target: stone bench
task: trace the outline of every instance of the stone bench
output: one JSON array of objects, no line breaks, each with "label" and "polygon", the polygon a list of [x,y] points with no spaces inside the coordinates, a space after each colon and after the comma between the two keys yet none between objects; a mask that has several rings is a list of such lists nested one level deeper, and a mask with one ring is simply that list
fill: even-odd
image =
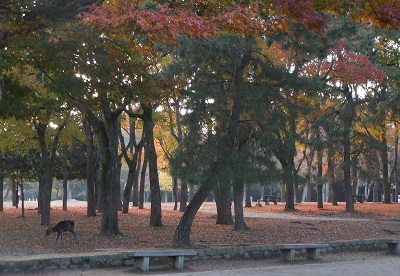
[{"label": "stone bench", "polygon": [[354,194],[353,196],[352,194],[353,200],[354,203],[358,202],[360,203],[364,203],[364,201],[367,201],[366,197],[363,195],[358,195]]},{"label": "stone bench", "polygon": [[399,247],[400,242],[400,238],[395,238],[391,239],[387,239],[381,240],[384,242],[388,244],[389,252],[399,255],[400,253],[400,245]]},{"label": "stone bench", "polygon": [[138,267],[142,270],[147,272],[149,269],[149,264],[150,258],[155,257],[168,257],[172,259],[174,266],[178,269],[183,269],[184,259],[185,256],[194,256],[198,254],[195,250],[173,249],[145,249],[143,250],[138,250],[127,252],[128,257],[134,257],[134,267]]},{"label": "stone bench", "polygon": [[267,206],[268,205],[269,205],[270,202],[273,202],[276,206],[278,203],[279,200],[280,202],[280,197],[276,195],[265,195],[263,200]]},{"label": "stone bench", "polygon": [[329,245],[327,244],[308,244],[301,243],[297,244],[281,244],[276,247],[280,250],[282,259],[290,261],[294,261],[295,253],[296,250],[300,250],[305,249],[306,251],[307,259],[315,259],[313,260],[319,259],[319,254],[321,249],[329,247]]}]

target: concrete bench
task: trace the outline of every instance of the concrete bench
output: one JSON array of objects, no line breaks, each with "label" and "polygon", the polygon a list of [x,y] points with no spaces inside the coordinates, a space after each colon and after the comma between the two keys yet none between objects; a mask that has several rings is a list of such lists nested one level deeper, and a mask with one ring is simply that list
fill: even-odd
[{"label": "concrete bench", "polygon": [[273,202],[276,206],[278,203],[279,200],[280,202],[280,197],[276,195],[265,195],[263,200],[267,206],[268,205],[269,205],[270,202]]},{"label": "concrete bench", "polygon": [[294,261],[295,253],[296,250],[300,250],[305,249],[306,251],[307,259],[315,259],[313,260],[319,259],[319,254],[321,249],[329,247],[329,245],[327,244],[304,244],[298,243],[300,244],[283,244],[277,245],[278,249],[280,250],[282,259],[290,261]]},{"label": "concrete bench", "polygon": [[387,243],[388,245],[389,252],[395,254],[399,255],[400,253],[400,238],[395,238],[393,239],[386,239],[382,240],[382,241]]},{"label": "concrete bench", "polygon": [[142,270],[147,272],[149,269],[149,262],[151,257],[168,257],[172,259],[174,266],[178,269],[183,269],[184,260],[184,256],[194,256],[198,254],[195,250],[165,249],[145,249],[143,250],[138,250],[127,252],[129,257],[134,257],[134,267],[138,267]]},{"label": "concrete bench", "polygon": [[354,203],[358,202],[360,203],[364,203],[364,201],[367,201],[366,197],[363,195],[358,195],[354,194],[353,196],[352,194],[353,200]]}]

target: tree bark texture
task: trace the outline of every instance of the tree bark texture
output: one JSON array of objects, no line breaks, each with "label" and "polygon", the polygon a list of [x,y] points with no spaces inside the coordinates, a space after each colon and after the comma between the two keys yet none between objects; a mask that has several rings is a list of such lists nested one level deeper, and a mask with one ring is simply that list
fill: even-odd
[{"label": "tree bark texture", "polygon": [[172,190],[173,194],[174,206],[173,210],[177,210],[178,206],[178,179],[176,177],[172,177]]},{"label": "tree bark texture", "polygon": [[192,199],[189,203],[176,229],[174,234],[173,241],[174,246],[181,247],[191,247],[190,239],[190,235],[193,221],[197,212],[201,206],[204,201],[210,193],[210,185],[204,183],[195,194]]},{"label": "tree bark texture", "polygon": [[336,192],[335,185],[334,162],[333,158],[334,154],[334,150],[330,144],[332,143],[328,143],[328,161],[327,159],[328,166],[327,170],[328,180],[329,189],[330,193],[329,195],[330,199],[327,201],[329,201],[333,204],[332,205],[336,206],[338,205]]},{"label": "tree bark texture", "polygon": [[[102,159],[102,150],[100,146],[98,146],[97,153],[97,163],[96,170],[97,168],[96,179],[95,187],[96,205],[96,209],[99,211],[97,212],[102,212],[102,187],[101,189],[102,183],[102,172],[103,170],[101,161]],[[98,139],[99,142],[99,137],[97,137]]]},{"label": "tree bark texture", "polygon": [[351,145],[350,140],[352,129],[352,124],[354,117],[355,110],[355,106],[350,89],[347,85],[344,89],[344,95],[347,101],[342,111],[342,119],[344,124],[343,139],[343,157],[344,169],[343,173],[344,179],[345,199],[346,203],[346,212],[354,212],[354,204],[352,196],[351,177]]},{"label": "tree bark texture", "polygon": [[323,207],[322,188],[323,184],[322,182],[323,166],[323,153],[322,149],[317,152],[317,180],[318,178],[317,185],[317,208],[318,208],[322,209]]},{"label": "tree bark texture", "polygon": [[163,225],[162,224],[161,199],[158,171],[157,164],[157,156],[154,143],[154,137],[153,133],[154,129],[153,116],[153,109],[151,105],[142,103],[144,128],[146,144],[145,142],[146,151],[148,156],[149,170],[151,200],[150,226],[158,227]]},{"label": "tree bark texture", "polygon": [[118,128],[119,124],[118,122],[119,118],[114,114],[109,114],[104,116],[106,117],[98,121],[97,129],[99,140],[99,146],[101,150],[101,189],[102,209],[101,232],[105,235],[109,235],[120,234],[118,222],[118,203],[119,197],[117,194],[117,185],[120,185],[117,182],[118,151]]},{"label": "tree bark texture", "polygon": [[251,189],[251,184],[247,182],[245,185],[245,207],[248,208],[252,207],[251,196],[250,197]]},{"label": "tree bark texture", "polygon": [[40,168],[41,180],[42,181],[38,184],[42,186],[41,203],[40,201],[41,213],[41,225],[50,225],[50,214],[51,196],[52,186],[53,168],[51,164],[50,157],[47,146],[46,142],[45,135],[47,128],[47,123],[42,123],[40,122],[36,124],[37,134],[41,152]]},{"label": "tree bark texture", "polygon": [[388,166],[389,168],[388,159],[387,143],[386,134],[386,129],[384,124],[382,124],[382,139],[381,137],[382,145],[381,153],[382,165],[382,179],[384,191],[384,203],[386,204],[390,204],[391,202],[391,185],[388,178],[389,174],[389,171]]},{"label": "tree bark texture", "polygon": [[133,202],[134,206],[138,206],[138,177],[140,165],[140,160],[142,148],[142,145],[138,145],[140,146],[135,146],[135,151],[131,160],[126,158],[125,159],[128,165],[128,176],[126,182],[126,184],[123,195],[123,208],[122,212],[124,213],[128,213],[129,204],[130,196],[133,188],[134,191],[133,196]]},{"label": "tree bark texture", "polygon": [[68,145],[64,145],[63,148],[63,189],[63,211],[67,211],[67,205],[68,193],[67,195],[68,189],[67,190],[68,180]]},{"label": "tree bark texture", "polygon": [[[3,196],[4,184],[4,171],[3,162],[1,159],[0,164],[0,192],[1,190],[0,197],[0,212],[4,211],[4,200]],[[0,156],[1,158],[1,154]]]},{"label": "tree bark texture", "polygon": [[139,183],[141,168],[141,164],[143,148],[142,146],[138,154],[138,158],[136,168],[134,179],[132,195],[133,199],[132,201],[132,205],[138,207],[139,205]]},{"label": "tree bark texture", "polygon": [[312,165],[314,157],[315,152],[314,150],[310,148],[310,152],[308,157],[307,160],[307,184],[306,202],[311,202],[311,198],[312,186],[311,176],[312,172]]},{"label": "tree bark texture", "polygon": [[144,195],[145,187],[146,173],[148,165],[148,156],[146,148],[144,148],[144,155],[143,164],[140,176],[140,180],[139,197],[139,209],[144,209]]},{"label": "tree bark texture", "polygon": [[233,224],[233,220],[231,208],[231,186],[229,181],[223,181],[225,182],[220,182],[214,190],[214,194],[216,203],[217,211],[217,217],[216,224],[222,224],[229,225]]},{"label": "tree bark texture", "polygon": [[84,128],[86,139],[86,145],[87,155],[86,166],[87,188],[87,216],[90,217],[96,216],[96,212],[95,183],[95,176],[96,178],[95,169],[95,152],[93,140],[93,133],[90,125],[86,120],[84,123]]},{"label": "tree bark texture", "polygon": [[234,224],[234,231],[243,231],[248,229],[245,223],[244,218],[243,205],[244,187],[244,183],[241,181],[236,181],[235,180],[233,189],[234,205],[234,217],[235,215]]}]

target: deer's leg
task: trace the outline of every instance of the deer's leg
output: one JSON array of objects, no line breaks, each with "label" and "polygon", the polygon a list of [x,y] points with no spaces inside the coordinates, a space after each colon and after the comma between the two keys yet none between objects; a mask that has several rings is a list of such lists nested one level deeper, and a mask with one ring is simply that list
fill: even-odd
[{"label": "deer's leg", "polygon": [[74,237],[75,243],[76,241],[76,232],[74,231],[72,231],[72,233]]},{"label": "deer's leg", "polygon": [[58,234],[56,240],[56,244],[61,234],[61,239],[62,241],[62,236],[61,232],[58,232]]}]

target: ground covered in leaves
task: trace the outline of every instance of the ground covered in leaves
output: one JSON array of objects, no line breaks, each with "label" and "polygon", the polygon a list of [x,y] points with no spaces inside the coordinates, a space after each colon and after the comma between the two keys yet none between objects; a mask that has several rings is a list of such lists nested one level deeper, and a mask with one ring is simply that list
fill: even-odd
[{"label": "ground covered in leaves", "polygon": [[[355,204],[355,212],[351,213],[345,212],[345,203],[340,203],[338,207],[325,203],[323,209],[318,209],[315,203],[306,203],[296,204],[296,210],[291,212],[284,211],[284,203],[259,207],[245,208],[245,214],[252,215],[244,220],[250,230],[241,232],[233,232],[233,225],[216,225],[214,203],[204,203],[195,219],[192,228],[191,241],[194,247],[203,247],[221,245],[246,245],[306,242],[319,242],[343,240],[384,238],[400,236],[400,203],[391,204],[371,203]],[[163,203],[162,221],[164,226],[155,228],[149,226],[150,208],[147,204],[145,209],[130,208],[128,215],[119,213],[119,224],[122,234],[110,237],[100,235],[101,213],[94,217],[87,217],[85,205],[81,204],[70,204],[67,211],[62,211],[61,205],[52,207],[51,216],[53,224],[64,219],[70,219],[76,221],[77,243],[73,243],[72,235],[65,235],[63,247],[60,243],[55,244],[56,233],[44,238],[46,227],[40,225],[40,217],[35,209],[26,205],[24,218],[21,217],[21,209],[5,205],[4,211],[0,213],[0,255],[12,255],[50,253],[89,252],[102,249],[129,249],[149,247],[170,247],[173,235],[182,213],[174,211],[172,203]]]}]

